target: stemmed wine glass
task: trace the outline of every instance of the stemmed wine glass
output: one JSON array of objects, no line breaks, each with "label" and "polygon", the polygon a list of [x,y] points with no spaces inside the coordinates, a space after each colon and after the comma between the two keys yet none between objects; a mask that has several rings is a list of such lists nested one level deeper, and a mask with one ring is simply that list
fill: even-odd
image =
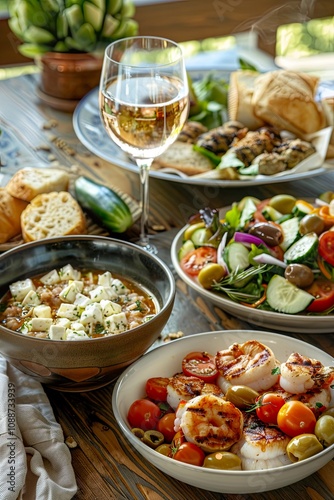
[{"label": "stemmed wine glass", "polygon": [[111,43],[105,51],[100,83],[99,96],[100,110],[104,126],[110,137],[123,151],[132,156],[138,166],[141,185],[141,230],[138,244],[153,253],[158,253],[154,245],[149,243],[148,231],[149,191],[149,170],[154,159],[161,154],[175,141],[187,118],[189,106],[187,76],[181,47],[176,43],[165,38],[149,36],[137,36],[122,39]]}]

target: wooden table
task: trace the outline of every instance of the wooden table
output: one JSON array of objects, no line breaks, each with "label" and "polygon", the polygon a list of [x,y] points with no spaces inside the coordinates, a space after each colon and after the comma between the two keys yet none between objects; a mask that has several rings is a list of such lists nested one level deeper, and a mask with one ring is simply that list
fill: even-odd
[{"label": "wooden table", "polygon": [[[334,461],[328,464],[315,474],[289,487],[269,492],[246,495],[235,495],[212,493],[184,484],[165,475],[141,458],[123,436],[112,413],[111,400],[113,388],[112,384],[102,389],[84,393],[63,393],[46,389],[56,416],[63,429],[65,437],[71,436],[78,445],[71,450],[78,488],[75,500],[143,499],[158,500],[244,499],[287,500],[298,498],[320,500],[328,500],[334,498]],[[0,184],[4,185],[15,168],[51,162],[71,166],[119,188],[138,199],[139,193],[139,177],[134,173],[117,167],[96,157],[80,144],[73,131],[71,114],[57,111],[39,102],[37,95],[38,75],[30,75],[0,82],[0,126],[12,131],[17,137],[20,146],[16,156],[2,171],[3,175]],[[300,197],[314,197],[327,190],[334,189],[334,171],[298,182],[290,182],[250,188],[225,188],[193,186],[151,178],[150,185],[150,224],[160,257],[171,265],[169,253],[171,242],[178,229],[186,223],[188,216],[207,205],[214,207],[224,206],[246,195],[251,195],[261,198],[284,192]],[[186,335],[208,331],[251,328],[259,330],[227,314],[217,307],[207,303],[176,277],[177,292],[174,310],[162,336],[172,332],[182,331]],[[334,343],[332,334],[318,335],[292,335],[314,345],[334,356]],[[133,230],[122,237],[131,239],[139,229],[137,224]]]}]

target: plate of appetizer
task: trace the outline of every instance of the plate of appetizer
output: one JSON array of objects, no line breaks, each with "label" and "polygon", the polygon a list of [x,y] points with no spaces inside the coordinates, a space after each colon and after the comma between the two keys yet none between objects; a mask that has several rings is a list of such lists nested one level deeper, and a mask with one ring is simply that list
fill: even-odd
[{"label": "plate of appetizer", "polygon": [[[189,119],[174,144],[154,161],[150,173],[152,177],[183,183],[224,187],[248,186],[297,180],[324,173],[331,165],[328,155],[328,148],[332,133],[332,125],[326,105],[317,96],[319,78],[283,70],[261,74],[256,71],[238,70],[232,73],[220,72],[189,72],[190,92],[190,104]],[[100,117],[98,87],[81,99],[73,115],[73,124],[75,132],[82,144],[95,154],[123,168],[137,172],[136,164],[112,142],[104,128]],[[275,85],[280,78],[283,85]],[[291,100],[295,101],[295,106],[291,106]]]},{"label": "plate of appetizer", "polygon": [[187,225],[180,230],[173,241],[171,249],[172,262],[178,276],[190,287],[197,291],[202,297],[242,320],[272,330],[307,333],[333,333],[334,293],[334,208],[333,193],[327,192],[315,200],[297,199],[290,195],[282,194],[263,200],[248,196],[228,207],[221,209],[204,208],[192,217]]},{"label": "plate of appetizer", "polygon": [[[115,417],[123,433],[141,456],[164,473],[193,486],[220,493],[245,494],[265,492],[290,485],[312,474],[328,463],[334,456],[333,414],[334,392],[331,386],[334,359],[328,354],[307,343],[284,335],[267,332],[234,330],[201,333],[184,337],[150,351],[123,372],[113,391],[112,404]],[[299,382],[302,374],[303,384],[296,384],[296,378]],[[330,427],[329,438],[323,436]],[[267,412],[269,399],[271,412]]]}]

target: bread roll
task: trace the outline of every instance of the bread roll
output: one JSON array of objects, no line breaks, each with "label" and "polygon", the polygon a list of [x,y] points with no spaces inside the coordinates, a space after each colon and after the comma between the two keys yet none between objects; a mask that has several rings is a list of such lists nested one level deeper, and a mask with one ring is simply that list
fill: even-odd
[{"label": "bread roll", "polygon": [[22,211],[26,208],[27,202],[18,199],[10,195],[5,188],[0,188],[0,244],[5,243],[14,237],[21,233],[21,226],[20,219]]},{"label": "bread roll", "polygon": [[314,133],[322,128],[326,125],[326,119],[322,108],[315,100],[315,95],[319,79],[318,77],[307,74],[284,70],[277,70],[262,75],[257,78],[254,90],[252,102],[256,116],[271,125],[276,127],[281,130],[289,131],[301,137],[306,134]]},{"label": "bread roll", "polygon": [[228,113],[230,120],[239,121],[252,131],[266,124],[265,121],[255,115],[252,102],[255,84],[260,73],[249,70],[239,70],[231,73],[230,78],[228,97]]},{"label": "bread roll", "polygon": [[69,174],[63,170],[55,168],[25,168],[16,172],[12,178],[11,178],[6,187],[7,191],[13,196],[26,201],[30,201],[39,194],[57,191],[67,191],[69,183]]},{"label": "bread roll", "polygon": [[206,172],[214,168],[213,163],[206,157],[193,149],[193,145],[189,143],[185,143],[180,141],[176,141],[161,155],[157,157],[153,165],[153,168],[169,168],[177,170],[189,176]]},{"label": "bread roll", "polygon": [[37,195],[23,211],[21,215],[21,226],[23,239],[27,242],[55,236],[82,234],[86,233],[86,221],[82,209],[76,200],[67,192],[51,192]]}]

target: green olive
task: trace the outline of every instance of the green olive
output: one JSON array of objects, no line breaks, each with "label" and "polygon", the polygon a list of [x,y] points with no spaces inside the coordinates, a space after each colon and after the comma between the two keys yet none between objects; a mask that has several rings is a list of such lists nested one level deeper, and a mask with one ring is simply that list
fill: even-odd
[{"label": "green olive", "polygon": [[206,456],[202,467],[208,468],[224,470],[241,470],[241,460],[236,454],[229,452],[223,451],[219,451],[213,453]]},{"label": "green olive", "polygon": [[269,202],[269,205],[275,209],[283,214],[287,214],[291,213],[296,201],[296,197],[286,194],[280,194],[272,197]]},{"label": "green olive", "polygon": [[170,444],[164,443],[155,448],[155,451],[165,456],[171,457],[172,455],[172,449]]},{"label": "green olive", "polygon": [[333,418],[334,416],[334,407],[330,407],[322,413],[321,416],[328,415],[332,416]]},{"label": "green olive", "polygon": [[148,430],[150,431],[145,431],[143,438],[143,442],[153,449],[156,449],[160,444],[161,446],[164,442],[164,436],[161,432],[154,430]]},{"label": "green olive", "polygon": [[231,385],[226,392],[225,397],[228,401],[232,402],[237,408],[242,409],[246,409],[255,404],[256,397],[259,397],[259,393],[251,388],[246,386],[240,385]]},{"label": "green olive", "polygon": [[142,440],[144,436],[145,431],[140,428],[132,428],[131,431],[135,436]]},{"label": "green olive", "polygon": [[206,289],[210,289],[213,284],[220,281],[226,275],[226,271],[224,267],[219,264],[215,263],[208,263],[201,269],[198,275],[198,280],[201,285]]},{"label": "green olive", "polygon": [[291,283],[295,285],[299,288],[307,288],[313,283],[314,279],[314,275],[311,269],[307,266],[303,264],[293,263],[294,264],[289,264],[286,268],[284,272],[284,277]]},{"label": "green olive", "polygon": [[319,441],[326,447],[330,446],[330,445],[334,444],[334,417],[330,415],[323,414],[317,421],[315,427],[315,434]]},{"label": "green olive", "polygon": [[320,194],[319,198],[324,201],[328,203],[330,203],[333,198],[334,200],[334,192],[330,191],[323,192],[325,193]]},{"label": "green olive", "polygon": [[287,455],[292,462],[297,462],[303,460],[312,456],[318,453],[323,450],[323,446],[314,434],[302,434],[292,438],[289,442],[286,449]]},{"label": "green olive", "polygon": [[301,235],[304,235],[313,232],[319,235],[324,231],[325,227],[325,223],[323,219],[316,214],[308,214],[303,217],[300,222],[299,227],[299,231]]}]

